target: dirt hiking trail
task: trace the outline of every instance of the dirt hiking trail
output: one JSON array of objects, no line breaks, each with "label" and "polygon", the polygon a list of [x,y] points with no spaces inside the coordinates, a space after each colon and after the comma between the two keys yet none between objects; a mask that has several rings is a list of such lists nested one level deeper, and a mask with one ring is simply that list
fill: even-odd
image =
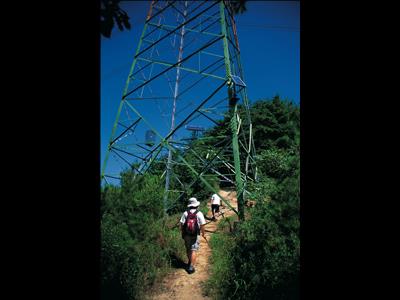
[{"label": "dirt hiking trail", "polygon": [[[203,284],[208,278],[210,274],[210,264],[211,250],[204,238],[200,236],[200,248],[197,254],[197,259],[195,267],[195,273],[189,275],[184,268],[173,269],[171,273],[166,276],[162,282],[161,287],[158,287],[158,291],[153,291],[149,299],[156,300],[211,300],[211,298],[204,296],[203,293],[205,290]],[[210,241],[212,233],[216,231],[218,223],[225,217],[231,216],[235,214],[222,200],[220,203],[226,207],[220,209],[220,213],[215,214],[218,216],[217,221],[210,221],[212,215],[210,201],[208,200],[207,205],[209,209],[206,217],[205,234],[208,241]],[[236,192],[225,191],[221,190],[218,193],[228,201],[236,210],[237,206]],[[187,263],[187,257],[185,257],[184,262]],[[184,247],[183,239],[182,241],[182,247]]]}]

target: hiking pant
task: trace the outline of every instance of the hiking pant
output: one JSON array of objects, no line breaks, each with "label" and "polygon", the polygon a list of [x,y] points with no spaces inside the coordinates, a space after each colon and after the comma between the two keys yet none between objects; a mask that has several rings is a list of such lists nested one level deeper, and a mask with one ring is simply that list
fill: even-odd
[{"label": "hiking pant", "polygon": [[212,204],[211,207],[213,215],[215,215],[213,214],[219,212],[219,205],[217,204]]}]

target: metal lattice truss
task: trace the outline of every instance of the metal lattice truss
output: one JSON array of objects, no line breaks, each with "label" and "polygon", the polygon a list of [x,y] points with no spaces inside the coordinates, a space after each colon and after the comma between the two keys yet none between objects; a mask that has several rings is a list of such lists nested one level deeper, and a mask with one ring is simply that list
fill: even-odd
[{"label": "metal lattice truss", "polygon": [[[255,153],[246,87],[240,61],[240,53],[234,17],[231,11],[229,1],[152,1],[140,40],[133,61],[120,104],[102,171],[102,179],[106,183],[118,183],[121,171],[130,167],[138,176],[161,166],[164,170],[161,176],[165,177],[165,206],[172,202],[194,184],[200,181],[208,188],[215,192],[214,188],[207,180],[208,176],[218,176],[219,180],[229,182],[236,186],[239,201],[245,190],[246,182],[255,178],[256,170],[254,159]],[[224,118],[230,120],[231,133],[220,136],[207,135],[208,130],[220,125]],[[179,176],[183,169],[194,176],[194,180],[189,184],[182,183]],[[239,103],[244,109],[244,113],[238,114]],[[186,158],[189,153],[191,158],[189,163]]]}]

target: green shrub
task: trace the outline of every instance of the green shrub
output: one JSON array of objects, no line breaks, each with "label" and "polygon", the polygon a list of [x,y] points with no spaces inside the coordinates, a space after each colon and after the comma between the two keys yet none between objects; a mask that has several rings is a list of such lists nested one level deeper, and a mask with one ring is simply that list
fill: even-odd
[{"label": "green shrub", "polygon": [[271,178],[280,179],[285,178],[292,175],[295,167],[292,163],[293,158],[291,156],[287,151],[275,148],[271,148],[261,152],[261,153],[258,157],[259,161],[258,165],[260,166],[260,171],[265,175]]},{"label": "green shrub", "polygon": [[234,272],[234,262],[231,251],[234,246],[235,242],[232,236],[227,234],[220,233],[216,233],[212,235],[210,241],[210,245],[212,249],[212,255],[210,259],[211,270],[211,274],[208,280],[205,284],[205,295],[210,296],[216,297],[216,299],[229,299],[230,292],[225,287],[230,286],[231,282],[232,275]]},{"label": "green shrub", "polygon": [[170,216],[168,216],[166,225],[164,228],[163,236],[165,240],[165,249],[167,249],[170,257],[173,257],[182,260],[186,259],[186,251],[184,245],[183,247],[183,242],[179,228],[178,223],[181,217],[181,213]]},{"label": "green shrub", "polygon": [[270,195],[272,200],[266,201],[258,197],[264,197],[266,191],[270,191],[270,183],[260,182],[254,186],[259,190],[254,194],[257,205],[251,209],[251,217],[242,222],[233,234],[227,233],[215,234],[212,239],[213,257],[212,275],[207,285],[210,294],[217,299],[297,299],[299,295],[298,285],[300,244],[299,235],[299,186],[298,177],[290,177],[283,180]]},{"label": "green shrub", "polygon": [[264,176],[263,176],[261,180],[258,182],[249,182],[247,186],[248,190],[251,191],[251,195],[247,197],[251,200],[256,200],[260,202],[265,202],[270,198],[272,194],[276,193],[276,192],[278,188],[278,183],[276,179]]},{"label": "green shrub", "polygon": [[228,217],[224,217],[218,224],[217,231],[220,232],[232,232],[234,227],[234,222],[238,220],[237,216],[232,216]]},{"label": "green shrub", "polygon": [[163,189],[158,176],[146,175],[133,182],[133,173],[125,172],[122,176],[121,187],[109,187],[103,190],[102,195],[101,244],[101,263],[102,299],[144,299],[147,290],[163,276],[171,264],[171,257],[183,258],[185,254],[178,228],[172,228],[178,217],[177,215],[165,218],[162,203]]}]

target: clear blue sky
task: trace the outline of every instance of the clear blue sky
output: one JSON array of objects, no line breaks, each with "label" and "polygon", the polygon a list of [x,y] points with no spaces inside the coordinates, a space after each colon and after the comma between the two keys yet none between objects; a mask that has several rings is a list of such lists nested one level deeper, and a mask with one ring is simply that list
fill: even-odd
[{"label": "clear blue sky", "polygon": [[[247,1],[247,12],[236,17],[241,55],[241,60],[250,101],[266,98],[270,98],[277,94],[296,103],[300,103],[300,3],[296,1]],[[110,39],[101,37],[101,163],[103,161],[112,128],[125,84],[139,39],[143,29],[144,23],[149,7],[150,1],[134,1],[130,2],[122,2],[121,7],[129,14],[132,27],[129,31],[120,31],[115,27]]]}]

